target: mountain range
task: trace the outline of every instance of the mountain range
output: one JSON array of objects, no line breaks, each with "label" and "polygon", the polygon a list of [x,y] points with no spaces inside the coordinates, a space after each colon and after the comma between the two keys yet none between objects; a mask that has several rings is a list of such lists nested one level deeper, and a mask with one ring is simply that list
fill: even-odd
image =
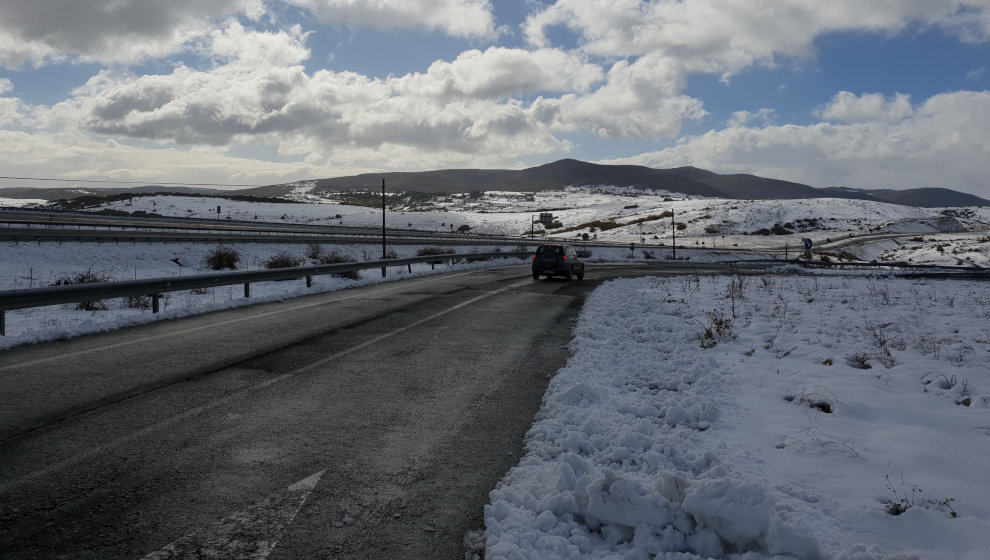
[{"label": "mountain range", "polygon": [[432,194],[495,191],[530,192],[561,189],[570,186],[614,186],[698,196],[758,200],[825,198],[862,199],[918,207],[957,207],[990,205],[990,200],[946,188],[880,189],[856,189],[844,187],[816,188],[803,184],[745,174],[720,174],[693,167],[662,169],[633,165],[607,165],[590,163],[572,159],[565,159],[551,163],[519,170],[456,169],[415,172],[392,172],[364,174],[231,191],[215,189],[150,186],[132,188],[82,189],[40,189],[34,188],[0,189],[0,197],[17,198],[70,199],[88,195],[109,195],[125,193],[167,192],[270,197],[284,197],[303,184],[314,186],[316,191],[377,190],[381,188],[383,179],[389,191],[419,192]]}]

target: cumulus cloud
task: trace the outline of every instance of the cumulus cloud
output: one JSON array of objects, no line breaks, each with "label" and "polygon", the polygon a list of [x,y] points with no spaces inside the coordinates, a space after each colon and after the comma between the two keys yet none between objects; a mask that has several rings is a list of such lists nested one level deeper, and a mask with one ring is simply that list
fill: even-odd
[{"label": "cumulus cloud", "polygon": [[912,116],[913,112],[909,96],[904,94],[898,94],[889,99],[880,94],[865,94],[858,96],[846,91],[842,91],[834,97],[832,101],[816,114],[827,120],[836,120],[848,123],[869,122],[877,121],[894,123],[899,122]]},{"label": "cumulus cloud", "polygon": [[915,0],[890,0],[883,2],[863,2],[859,0],[795,0],[788,2],[753,2],[749,0],[695,0],[688,2],[676,0],[616,0],[612,2],[585,0],[558,0],[551,5],[529,16],[524,25],[525,36],[531,44],[546,47],[551,46],[547,30],[556,26],[564,26],[579,34],[581,47],[586,52],[605,56],[626,57],[652,53],[678,59],[686,71],[722,74],[727,77],[755,64],[774,64],[777,57],[801,59],[814,56],[814,39],[823,33],[843,31],[860,31],[896,34],[912,24],[939,27],[965,40],[986,41],[990,36],[990,8],[984,0],[948,0],[937,2],[922,2]]},{"label": "cumulus cloud", "polygon": [[692,165],[720,172],[746,172],[821,186],[835,185],[884,188],[932,187],[952,187],[990,198],[990,186],[986,181],[985,162],[990,155],[984,134],[990,125],[990,92],[954,92],[934,96],[916,108],[911,116],[895,122],[885,119],[881,113],[877,120],[841,124],[819,123],[808,126],[785,125],[760,128],[735,127],[687,138],[672,147],[656,152],[609,162],[614,163],[634,163],[659,167]]},{"label": "cumulus cloud", "polygon": [[680,73],[670,60],[648,55],[633,62],[619,61],[610,69],[602,86],[586,95],[565,94],[559,98],[539,99],[533,105],[539,118],[556,130],[567,132],[592,132],[604,138],[621,139],[642,139],[674,136],[679,133],[685,120],[702,118],[706,114],[701,101],[678,93],[683,86]]},{"label": "cumulus cloud", "polygon": [[764,108],[755,112],[745,111],[735,111],[727,124],[730,127],[740,127],[748,125],[755,122],[765,125],[770,125],[774,119],[775,111],[769,108]]},{"label": "cumulus cloud", "polygon": [[67,58],[108,63],[129,63],[166,56],[179,50],[185,44],[209,31],[209,21],[238,13],[257,11],[257,0],[191,0],[107,2],[103,0],[34,0],[27,2],[0,2],[0,66],[17,67],[27,63],[39,64],[47,60],[62,60]]},{"label": "cumulus cloud", "polygon": [[492,47],[484,51],[470,50],[461,53],[453,62],[439,61],[433,63],[425,74],[414,74],[397,80],[396,88],[404,94],[417,95],[431,95],[439,98],[462,96],[485,99],[496,99],[539,92],[586,92],[605,77],[600,66],[588,62],[579,56],[556,49],[540,49],[532,51],[496,47]]},{"label": "cumulus cloud", "polygon": [[488,0],[378,0],[362,2],[351,0],[287,0],[288,2],[307,9],[321,22],[328,25],[349,25],[388,28],[425,28],[438,30],[453,36],[464,37],[493,37],[496,33],[492,6]]},{"label": "cumulus cloud", "polygon": [[[218,25],[240,15],[256,21],[271,15],[269,4],[283,3],[276,0],[133,0],[110,2],[103,0],[31,0],[0,2],[0,67],[15,68],[28,64],[39,65],[52,62],[75,61],[115,64],[132,64],[165,57],[191,49]],[[326,24],[402,28],[429,28],[460,37],[493,38],[496,34],[491,6],[487,0],[378,0],[371,2],[355,2],[351,0],[281,0],[307,10],[317,19]]]},{"label": "cumulus cloud", "polygon": [[232,23],[225,30],[214,32],[206,55],[219,62],[207,70],[179,66],[167,74],[141,76],[105,69],[73,92],[72,98],[48,108],[36,108],[32,125],[42,130],[68,130],[167,143],[217,146],[252,144],[277,146],[284,157],[304,157],[309,162],[352,161],[374,150],[378,161],[395,162],[394,154],[417,154],[418,166],[435,165],[437,153],[466,163],[476,156],[503,160],[519,155],[566,149],[569,144],[555,137],[552,127],[536,118],[533,108],[507,96],[509,90],[515,93],[560,89],[588,89],[603,76],[597,67],[559,51],[514,51],[503,48],[469,52],[452,63],[437,63],[426,73],[375,80],[355,73],[320,70],[309,75],[301,64],[308,58],[304,34],[297,29],[276,33],[260,33]]}]

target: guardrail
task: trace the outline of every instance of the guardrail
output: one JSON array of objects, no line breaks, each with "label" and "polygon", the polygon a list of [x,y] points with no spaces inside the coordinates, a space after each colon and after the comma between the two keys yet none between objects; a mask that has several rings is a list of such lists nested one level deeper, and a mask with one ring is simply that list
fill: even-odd
[{"label": "guardrail", "polygon": [[381,268],[384,276],[388,267],[405,266],[420,263],[436,264],[463,259],[528,258],[531,252],[508,252],[470,253],[435,255],[361,262],[306,266],[254,271],[233,272],[191,276],[56,286],[28,289],[0,291],[0,336],[6,336],[5,311],[71,303],[80,303],[111,298],[147,296],[152,297],[152,312],[157,313],[160,309],[160,299],[163,293],[228,285],[244,284],[244,297],[250,297],[250,284],[259,282],[300,279],[305,278],[307,287],[312,287],[312,276],[343,273],[369,269]]}]

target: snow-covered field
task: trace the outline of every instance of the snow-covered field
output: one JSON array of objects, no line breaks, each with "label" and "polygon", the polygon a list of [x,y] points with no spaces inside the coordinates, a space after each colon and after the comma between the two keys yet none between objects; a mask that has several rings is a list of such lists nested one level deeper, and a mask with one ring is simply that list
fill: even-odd
[{"label": "snow-covered field", "polygon": [[990,532],[990,490],[985,469],[990,462],[990,289],[986,283],[901,280],[865,276],[770,276],[646,278],[608,282],[587,301],[574,332],[569,363],[553,379],[527,440],[527,454],[491,494],[485,513],[488,559],[616,558],[685,560],[703,558],[986,559]]},{"label": "snow-covered field", "polygon": [[[933,225],[943,209],[923,209],[870,201],[837,199],[776,200],[731,200],[601,187],[531,193],[487,192],[481,197],[458,195],[433,198],[430,203],[389,208],[387,226],[449,232],[467,224],[474,233],[521,236],[533,230],[567,240],[587,233],[601,241],[670,244],[676,223],[678,239],[685,244],[724,247],[762,248],[799,245],[803,236],[819,241],[872,231],[929,234],[939,233]],[[306,202],[275,204],[179,196],[145,196],[103,204],[99,207],[129,212],[152,212],[168,216],[215,218],[217,206],[221,206],[221,219],[380,227],[381,209],[349,205],[310,196],[302,187],[296,198]],[[990,231],[990,209],[969,209],[974,216],[959,220],[965,226],[978,231]],[[533,220],[542,212],[551,212],[562,227],[546,230]],[[793,232],[787,236],[753,234],[779,225]],[[605,222],[607,229],[593,222]]]}]

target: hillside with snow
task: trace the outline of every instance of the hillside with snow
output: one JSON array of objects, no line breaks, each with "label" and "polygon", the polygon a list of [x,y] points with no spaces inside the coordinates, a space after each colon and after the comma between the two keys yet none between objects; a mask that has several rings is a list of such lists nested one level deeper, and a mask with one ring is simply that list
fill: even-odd
[{"label": "hillside with snow", "polygon": [[[864,234],[903,234],[928,240],[894,244],[889,243],[865,249],[849,248],[846,253],[859,259],[984,266],[990,261],[986,240],[990,233],[990,208],[929,209],[862,200],[828,198],[788,200],[738,200],[687,196],[671,193],[612,187],[574,188],[533,193],[493,192],[419,197],[392,195],[385,220],[390,228],[451,232],[467,225],[472,233],[506,236],[548,236],[560,240],[577,240],[587,233],[591,240],[669,246],[676,237],[680,245],[712,248],[779,249],[785,246],[800,247],[803,238],[810,238],[817,245]],[[216,206],[221,206],[220,219],[324,225],[380,227],[381,207],[344,204],[344,195],[315,194],[313,185],[298,186],[287,197],[296,203],[276,204],[181,196],[142,196],[102,204],[92,208],[187,217],[216,218]],[[549,228],[538,221],[540,213],[552,213],[554,222]]]}]

